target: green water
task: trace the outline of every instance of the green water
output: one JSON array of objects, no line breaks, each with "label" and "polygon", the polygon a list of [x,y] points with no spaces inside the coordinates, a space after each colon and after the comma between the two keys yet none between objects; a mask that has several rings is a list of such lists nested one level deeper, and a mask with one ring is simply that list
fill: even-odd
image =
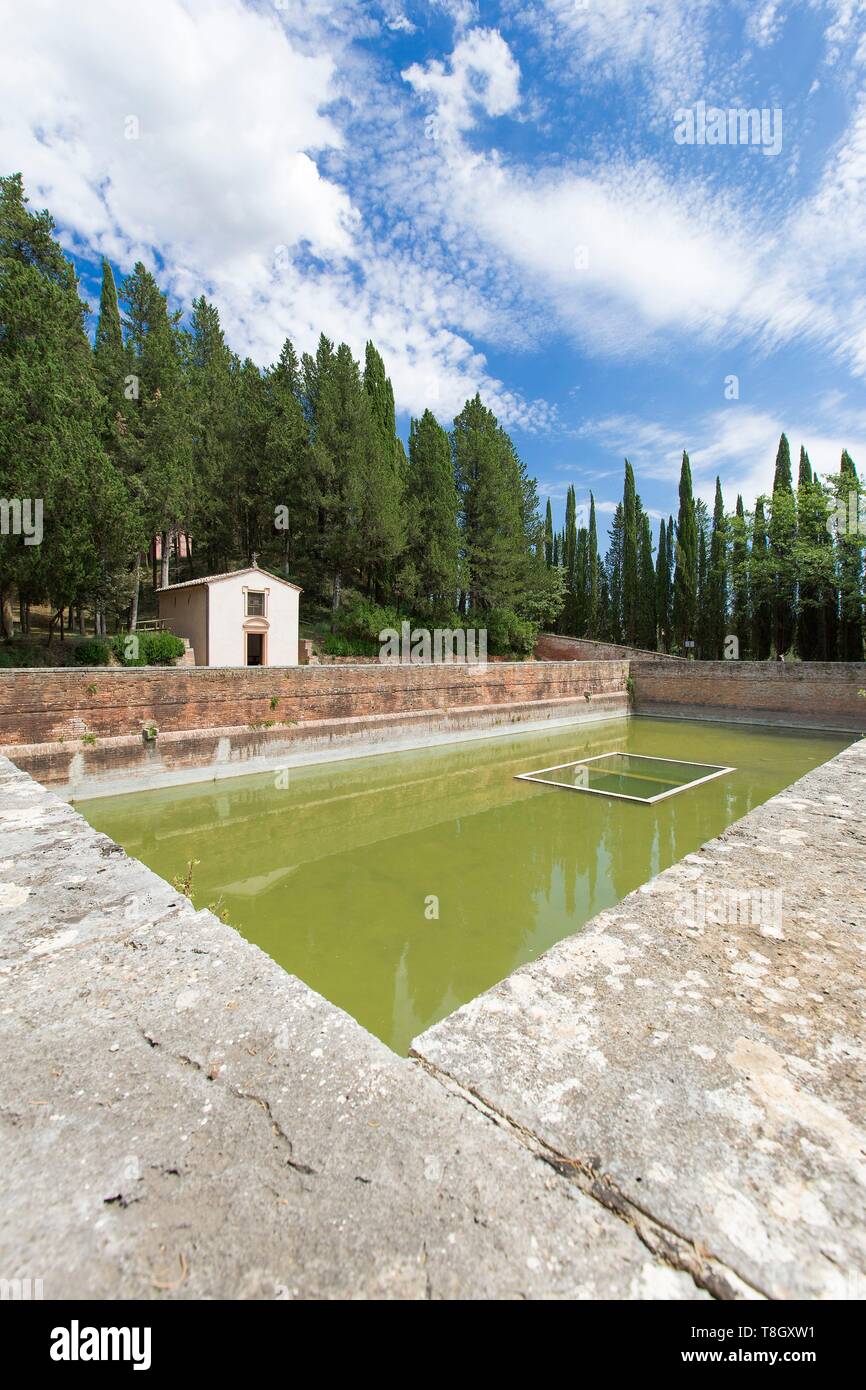
[{"label": "green water", "polygon": [[[417,1034],[562,938],[848,744],[849,737],[637,718],[555,732],[492,738],[416,752],[383,755],[237,779],[83,802],[79,809],[92,822],[169,881],[195,859],[194,900],[200,908],[222,898],[230,923],[279,962],[403,1054]],[[648,806],[515,779],[516,775],[612,751],[731,766],[737,770]]]}]

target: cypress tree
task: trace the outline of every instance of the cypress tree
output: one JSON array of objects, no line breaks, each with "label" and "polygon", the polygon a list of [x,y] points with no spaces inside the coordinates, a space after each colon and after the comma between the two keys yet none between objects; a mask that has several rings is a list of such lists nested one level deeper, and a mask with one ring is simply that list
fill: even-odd
[{"label": "cypress tree", "polygon": [[659,529],[659,537],[655,576],[656,610],[659,650],[667,651],[670,632],[670,573],[667,552],[667,533],[665,521],[662,517]]},{"label": "cypress tree", "polygon": [[553,563],[553,530],[551,500],[548,497],[546,507],[544,537],[545,557],[546,564],[550,567]]},{"label": "cypress tree", "polygon": [[631,463],[626,458],[622,510],[623,535],[622,540],[622,598],[623,630],[626,642],[632,644],[637,643],[638,613],[638,516],[634,475]]},{"label": "cypress tree", "polygon": [[710,550],[708,588],[708,658],[717,660],[722,657],[726,631],[727,609],[727,544],[724,508],[720,480],[717,476],[716,483]]},{"label": "cypress tree", "polygon": [[567,491],[562,551],[566,582],[566,599],[560,619],[560,631],[565,634],[575,635],[576,620],[575,561],[577,540],[576,521],[576,501],[574,488],[571,484]]},{"label": "cypress tree", "polygon": [[769,539],[764,507],[764,497],[757,500],[754,516],[750,563],[749,586],[752,598],[753,628],[751,647],[754,658],[758,660],[766,660],[770,654],[772,639],[772,602],[773,580],[769,547]]},{"label": "cypress tree", "polygon": [[793,554],[796,538],[796,506],[793,492],[790,450],[787,438],[784,432],[780,438],[776,461],[769,527],[770,555],[773,567],[773,594],[772,598],[773,640],[777,654],[785,654],[794,641],[796,586],[793,571]]},{"label": "cypress tree", "polygon": [[623,508],[620,502],[615,510],[609,533],[609,543],[605,564],[607,587],[608,626],[604,636],[615,642],[621,642],[623,637]]},{"label": "cypress tree", "polygon": [[590,491],[590,508],[588,542],[588,577],[589,581],[587,623],[587,632],[590,637],[597,637],[599,632],[600,572],[601,563],[598,551],[598,543],[597,524],[594,497]]},{"label": "cypress tree", "polygon": [[794,568],[799,577],[796,627],[798,653],[803,660],[823,659],[826,651],[825,610],[827,582],[832,576],[821,577],[822,560],[832,558],[832,549],[824,543],[830,540],[826,527],[826,509],[820,484],[816,490],[809,454],[801,444],[798,475],[797,502],[798,528]]},{"label": "cypress tree", "polygon": [[276,506],[284,510],[275,513],[274,522],[283,574],[313,589],[318,587],[314,564],[316,524],[320,500],[316,476],[310,457],[308,431],[302,403],[302,384],[300,366],[293,344],[286,339],[277,362],[270,368],[266,377],[266,387],[268,419],[265,446],[269,475],[272,481]]},{"label": "cypress tree", "polygon": [[363,503],[360,525],[365,551],[369,590],[383,597],[393,590],[395,565],[406,543],[405,496],[405,458],[401,444],[397,437],[393,388],[386,375],[383,360],[371,341],[366,346],[363,382],[370,408],[371,427],[367,433]]},{"label": "cypress tree", "polygon": [[30,211],[20,174],[0,179],[0,497],[30,501],[32,525],[38,501],[42,503],[42,543],[27,545],[25,534],[0,536],[0,628],[5,637],[13,636],[12,586],[28,601],[49,600],[56,612],[49,627],[49,641],[64,607],[89,602],[102,605],[117,592],[130,557],[128,512],[124,484],[102,444],[108,402],[98,389],[91,347],[84,330],[86,306],[80,298],[77,279],[54,236],[54,223],[48,211]]},{"label": "cypress tree", "polygon": [[749,556],[746,520],[742,496],[738,494],[732,528],[731,563],[732,620],[733,632],[737,639],[739,657],[744,658],[750,655],[751,623],[749,588]]},{"label": "cypress tree", "polygon": [[651,528],[648,513],[641,511],[640,532],[638,540],[638,571],[637,626],[636,637],[638,646],[647,650],[655,650],[657,643],[657,624],[655,574],[653,565]]},{"label": "cypress tree", "polygon": [[684,450],[679,487],[679,510],[676,530],[675,565],[672,605],[672,630],[674,646],[684,652],[686,640],[695,640],[698,569],[698,539],[689,456]]},{"label": "cypress tree", "polygon": [[447,434],[428,408],[419,420],[413,419],[410,424],[407,504],[409,519],[408,559],[414,568],[417,581],[413,596],[435,611],[440,607],[447,613],[453,611],[459,586],[459,544],[458,514],[459,500],[452,467],[451,448]]},{"label": "cypress tree", "polygon": [[863,660],[863,553],[864,537],[861,533],[860,523],[862,490],[853,460],[846,449],[842,453],[836,491],[838,508],[844,508],[847,524],[839,529],[837,536],[839,587],[839,621],[838,648],[840,660],[854,662]]}]

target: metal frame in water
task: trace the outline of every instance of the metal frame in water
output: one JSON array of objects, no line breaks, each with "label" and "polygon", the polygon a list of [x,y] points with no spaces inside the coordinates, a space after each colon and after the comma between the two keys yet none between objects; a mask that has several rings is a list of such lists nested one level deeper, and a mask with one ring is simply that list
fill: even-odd
[{"label": "metal frame in water", "polygon": [[[576,791],[631,801],[646,805],[652,804],[736,770],[736,768],[640,754],[623,754],[614,751],[537,770],[523,774],[515,774],[516,780],[525,780]],[[713,769],[706,775],[693,779],[650,797],[640,797],[561,781],[541,776],[542,773],[560,770],[564,768],[576,768],[608,758],[623,756],[635,761],[666,762],[683,767]]]}]

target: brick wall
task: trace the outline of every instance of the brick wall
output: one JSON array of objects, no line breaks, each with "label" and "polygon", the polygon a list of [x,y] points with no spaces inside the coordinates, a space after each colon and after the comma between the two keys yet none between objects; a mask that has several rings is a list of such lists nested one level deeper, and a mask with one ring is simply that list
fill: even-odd
[{"label": "brick wall", "polygon": [[630,672],[633,680],[636,712],[652,712],[652,708],[694,708],[709,712],[770,712],[792,716],[794,722],[866,730],[866,700],[857,693],[866,686],[866,663],[744,662],[740,661],[678,662],[655,658],[631,661]]},{"label": "brick wall", "polygon": [[558,661],[617,660],[633,657],[651,657],[664,662],[679,662],[684,659],[657,653],[649,653],[636,648],[591,640],[553,634],[540,634],[536,642],[535,655],[538,660]]},{"label": "brick wall", "polygon": [[628,669],[626,662],[500,663],[485,666],[449,665],[427,666],[335,665],[288,668],[103,668],[0,671],[0,746],[80,738],[85,732],[101,737],[140,733],[143,724],[154,721],[161,731],[199,730],[424,710],[531,703],[623,693]]}]

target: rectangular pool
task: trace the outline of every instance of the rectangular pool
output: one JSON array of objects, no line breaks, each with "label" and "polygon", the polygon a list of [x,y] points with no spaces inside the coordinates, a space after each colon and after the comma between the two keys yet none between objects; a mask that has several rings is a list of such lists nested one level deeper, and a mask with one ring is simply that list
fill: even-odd
[{"label": "rectangular pool", "polygon": [[[221,901],[229,922],[291,972],[359,1020],[397,1052],[405,1053],[413,1037],[568,934],[852,742],[850,736],[636,717],[545,733],[516,734],[220,781],[82,802],[78,807],[88,820],[169,881],[184,876],[189,861],[196,861],[192,897],[199,908]],[[649,804],[598,795],[570,795],[558,788],[520,779],[520,774],[610,753],[711,764],[731,771]]]}]

